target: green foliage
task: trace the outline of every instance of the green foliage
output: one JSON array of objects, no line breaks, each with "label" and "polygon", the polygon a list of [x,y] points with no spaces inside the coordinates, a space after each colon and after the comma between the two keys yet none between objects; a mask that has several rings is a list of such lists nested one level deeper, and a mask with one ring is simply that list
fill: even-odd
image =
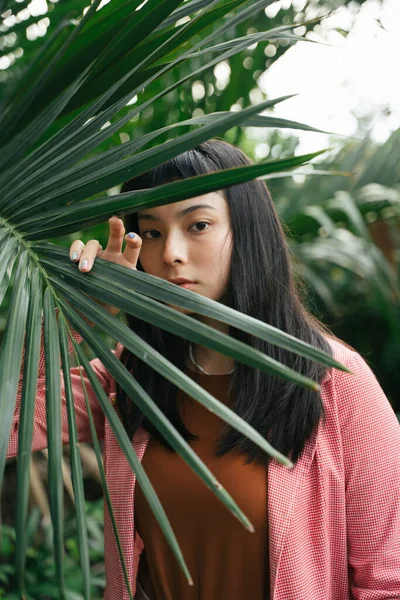
[{"label": "green foliage", "polygon": [[286,180],[272,182],[271,186],[280,216],[285,223],[294,242],[292,246],[295,267],[300,277],[305,280],[329,322],[359,310],[361,302],[371,301],[381,305],[381,311],[388,311],[394,302],[400,300],[396,264],[390,265],[374,240],[371,225],[377,221],[384,222],[394,256],[398,255],[399,243],[398,226],[400,214],[400,196],[398,187],[400,183],[400,130],[396,130],[383,146],[375,148],[368,140],[358,143],[348,143],[337,153],[319,164],[317,168],[326,169],[338,175],[325,178],[309,177],[302,183]]},{"label": "green foliage", "polygon": [[[36,508],[30,512],[27,522],[26,543],[25,596],[26,600],[59,600],[59,592],[56,582],[54,556],[52,537],[52,526],[50,522],[40,522],[40,514]],[[88,532],[88,543],[90,566],[90,592],[93,600],[102,598],[105,581],[104,567],[103,516],[103,510],[102,501],[86,502],[86,525]],[[84,584],[77,541],[77,529],[75,515],[70,515],[65,521],[65,534],[63,548],[63,556],[65,583],[65,600],[83,600],[82,590]],[[0,549],[1,560],[0,565],[0,597],[9,600],[20,600],[16,579],[17,575],[15,567],[16,551],[16,533],[14,528],[3,525],[0,529],[1,536]]]},{"label": "green foliage", "polygon": [[[367,139],[362,142],[349,142],[342,149],[320,164],[320,168],[349,174],[324,178],[308,177],[302,184],[286,179],[276,180],[271,185],[280,216],[285,223],[292,238],[293,261],[299,277],[307,287],[310,309],[321,317],[339,338],[344,339],[368,358],[395,410],[400,411],[399,383],[400,363],[398,344],[400,328],[400,301],[398,280],[400,251],[400,130],[396,130],[382,146],[376,147]],[[379,245],[386,248],[386,258]]]}]

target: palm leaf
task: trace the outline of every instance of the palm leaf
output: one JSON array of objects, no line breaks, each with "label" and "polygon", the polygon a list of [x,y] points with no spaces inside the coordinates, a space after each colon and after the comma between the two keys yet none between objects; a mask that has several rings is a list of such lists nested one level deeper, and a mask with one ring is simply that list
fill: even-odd
[{"label": "palm leaf", "polygon": [[74,410],[74,402],[72,385],[70,373],[70,366],[68,340],[67,327],[65,321],[61,319],[59,331],[60,339],[60,346],[67,412],[68,418],[72,477],[76,514],[79,551],[84,584],[84,594],[85,600],[90,598],[90,566],[88,546],[88,538],[87,531],[82,469],[78,444],[78,433]]},{"label": "palm leaf", "polygon": [[19,256],[15,281],[12,294],[8,319],[0,351],[0,407],[2,418],[0,422],[0,490],[2,486],[7,449],[16,402],[17,392],[20,374],[20,369],[24,340],[29,298],[26,267],[28,256],[26,251]]},{"label": "palm leaf", "polygon": [[[89,422],[92,439],[104,493],[106,503],[110,517],[113,530],[115,537],[122,569],[126,586],[130,599],[133,600],[121,545],[113,509],[109,492],[106,479],[101,452],[100,446],[92,414],[85,382],[81,372],[81,380]],[[76,359],[79,363],[79,353],[80,349],[70,332],[70,339],[73,346]],[[97,391],[100,396],[104,396],[102,388]],[[88,367],[88,371],[90,371],[89,366]]]},{"label": "palm leaf", "polygon": [[[129,92],[111,106],[92,119],[95,114],[107,101],[142,64],[146,64],[149,59],[144,59],[140,64],[135,66],[97,100],[63,128],[59,133],[55,135],[42,147],[40,152],[34,152],[19,165],[9,168],[0,179],[0,183],[4,184],[4,194],[0,200],[0,207],[3,203],[3,211],[6,215],[7,205],[16,201],[17,191],[25,181],[20,182],[21,167],[26,175],[33,171],[37,176],[41,176],[54,166],[54,152],[59,151],[56,162],[61,162],[64,169],[73,164],[107,138],[142,111],[180,85],[221,61],[235,54],[248,47],[252,43],[246,40],[220,55],[161,91],[138,107],[130,111],[104,130],[98,132],[131,98],[174,66],[190,55],[190,51],[186,51],[177,59],[165,67],[159,69],[136,88],[130,87]],[[226,31],[226,26],[221,28],[208,37],[212,40],[217,34]],[[157,55],[163,50],[159,48],[153,53]],[[18,181],[13,180],[13,175],[18,175]],[[202,47],[203,42],[197,43],[196,47]],[[285,98],[274,101],[280,102]],[[10,196],[6,193],[10,189]],[[55,172],[59,173],[59,167]],[[237,22],[237,18],[232,21]]]},{"label": "palm leaf", "polygon": [[[151,1],[145,3],[114,1],[97,12],[97,0],[72,29],[63,23],[31,70],[22,76],[13,96],[7,95],[1,122],[3,129],[0,183],[3,192],[0,201],[0,302],[13,282],[9,314],[0,352],[0,484],[2,479],[17,394],[25,329],[25,367],[22,392],[18,515],[18,575],[21,591],[23,586],[28,461],[33,427],[33,400],[36,388],[40,321],[43,311],[50,498],[59,597],[63,597],[63,515],[61,409],[61,370],[63,375],[68,422],[81,563],[85,584],[84,597],[90,598],[88,552],[81,468],[76,446],[77,434],[69,369],[67,333],[101,406],[187,579],[191,578],[172,529],[126,433],[80,346],[73,340],[66,318],[71,322],[117,381],[183,458],[246,528],[252,529],[249,520],[143,390],[96,333],[66,301],[88,314],[103,332],[110,333],[137,355],[276,459],[290,467],[290,461],[272,449],[266,440],[236,415],[184,375],[116,319],[105,312],[92,298],[106,301],[126,311],[133,311],[152,324],[219,351],[252,366],[318,390],[318,385],[258,351],[222,333],[171,309],[163,303],[189,307],[196,313],[208,315],[272,343],[332,367],[345,369],[329,356],[272,327],[144,273],[134,272],[99,260],[89,277],[81,274],[66,256],[66,252],[51,245],[37,242],[102,222],[117,211],[122,214],[177,201],[252,179],[284,173],[311,160],[316,154],[297,157],[213,173],[149,190],[91,198],[128,178],[146,171],[212,137],[238,126],[287,127],[316,130],[306,125],[259,114],[285,98],[270,100],[236,113],[227,112],[170,124],[143,136],[136,136],[132,143],[97,154],[99,147],[132,119],[173,90],[255,43],[284,36],[295,40],[291,25],[241,37],[229,42],[227,33],[270,4],[271,0],[221,2],[202,0],[182,3],[177,0]],[[86,390],[82,379],[89,421],[127,588],[129,584]],[[197,127],[151,148],[141,149],[159,136],[188,125]],[[163,75],[171,76],[179,65],[185,65],[188,73],[164,84]],[[125,109],[129,99],[146,91],[136,107]],[[212,26],[217,15],[222,23],[200,39],[198,34]],[[174,26],[178,19],[197,13],[186,23]],[[152,91],[154,83],[161,84],[161,91]],[[200,58],[203,52],[213,58]],[[54,307],[60,310],[58,321]]]},{"label": "palm leaf", "polygon": [[60,351],[57,322],[55,312],[55,307],[51,289],[47,287],[44,294],[43,312],[44,316],[44,338],[46,381],[46,417],[48,444],[48,472],[50,505],[53,527],[53,533],[57,579],[59,594],[62,599],[64,593],[63,554],[63,522],[64,518],[63,503],[62,460],[61,404],[60,358]]},{"label": "palm leaf", "polygon": [[17,506],[16,529],[16,577],[18,589],[22,595],[24,589],[25,554],[27,545],[26,528],[29,494],[31,449],[32,445],[34,414],[36,395],[41,337],[42,314],[41,300],[41,286],[39,270],[37,267],[32,274],[30,285],[29,306],[26,329],[25,354],[23,384],[21,398],[21,406],[19,432],[17,477]]},{"label": "palm leaf", "polygon": [[[186,577],[190,582],[191,578],[175,535],[171,527],[167,516],[155,492],[153,487],[142,466],[132,446],[132,444],[119,418],[111,405],[107,396],[101,387],[97,378],[88,360],[80,347],[76,344],[75,348],[80,361],[86,372],[92,386],[96,393],[98,399],[114,433],[118,440],[124,453],[132,468],[137,478],[139,484],[169,544],[182,567]],[[79,323],[83,331],[87,327],[83,320],[65,304],[61,304],[62,308],[68,316],[75,324]],[[115,358],[117,368],[124,369],[119,361]],[[88,333],[91,339],[96,335],[92,332]],[[99,339],[99,347],[104,346]],[[128,371],[124,377],[129,378]],[[121,380],[125,378],[121,375]],[[114,356],[110,353],[110,357]],[[177,436],[173,439],[177,440]]]}]

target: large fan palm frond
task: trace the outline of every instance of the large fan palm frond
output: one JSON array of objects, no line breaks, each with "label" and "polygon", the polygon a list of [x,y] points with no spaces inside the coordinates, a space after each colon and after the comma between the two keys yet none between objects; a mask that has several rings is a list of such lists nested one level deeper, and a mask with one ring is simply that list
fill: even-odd
[{"label": "large fan palm frond", "polygon": [[[80,317],[83,312],[92,322],[286,466],[291,463],[273,449],[263,437],[154,350],[116,318],[109,315],[95,300],[105,302],[195,343],[210,347],[256,368],[315,389],[317,384],[260,352],[164,305],[177,305],[220,320],[284,348],[330,366],[341,368],[331,357],[277,329],[152,276],[98,260],[91,274],[83,276],[69,260],[66,249],[45,241],[103,222],[116,213],[120,215],[189,198],[255,178],[289,170],[309,161],[316,155],[298,156],[210,174],[146,190],[109,195],[106,191],[233,127],[248,125],[292,127],[292,123],[259,114],[285,99],[278,98],[238,111],[185,120],[186,132],[154,146],[156,137],[184,124],[179,122],[100,153],[96,149],[146,108],[194,76],[256,43],[291,35],[292,27],[286,26],[215,45],[215,41],[230,34],[239,23],[269,5],[272,0],[220,2],[167,0],[127,1],[114,0],[98,11],[100,0],[95,0],[80,19],[55,29],[3,102],[0,166],[0,303],[12,288],[0,359],[0,481],[1,485],[24,352],[20,423],[17,504],[17,569],[19,590],[23,591],[30,459],[35,401],[42,334],[45,360],[50,506],[54,530],[55,559],[60,597],[64,595],[63,574],[63,502],[60,382],[63,374],[71,447],[71,460],[85,598],[90,598],[89,571],[84,499],[70,372],[69,351],[73,349],[124,452],[169,543],[188,579],[190,575],[165,513],[121,423],[72,332],[73,326],[125,391],[206,484],[248,529],[252,526],[242,511],[104,342],[103,338]],[[186,61],[189,73],[152,96],[152,84]],[[86,403],[110,516],[118,539],[90,407]],[[192,37],[218,20],[219,26],[192,44]],[[198,68],[195,57],[213,44],[212,51]],[[134,106],[128,103],[137,95],[138,99]]]}]

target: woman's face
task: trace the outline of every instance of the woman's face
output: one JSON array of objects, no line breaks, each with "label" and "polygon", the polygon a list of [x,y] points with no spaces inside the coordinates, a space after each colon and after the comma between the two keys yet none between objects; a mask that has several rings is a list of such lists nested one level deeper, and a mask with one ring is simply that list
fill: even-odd
[{"label": "woman's face", "polygon": [[[229,209],[226,199],[219,193],[213,192],[205,195],[159,207],[143,210],[138,213],[139,234],[143,242],[139,258],[142,267],[145,272],[170,281],[208,298],[218,300],[222,297],[227,285],[230,265],[232,236]],[[175,307],[179,311],[189,313],[187,310]],[[179,279],[184,279],[191,283],[182,283]]]}]

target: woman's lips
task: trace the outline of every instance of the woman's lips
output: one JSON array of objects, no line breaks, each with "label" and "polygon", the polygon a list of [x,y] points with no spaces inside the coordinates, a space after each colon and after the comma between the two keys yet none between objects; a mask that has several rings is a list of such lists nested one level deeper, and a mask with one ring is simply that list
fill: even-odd
[{"label": "woman's lips", "polygon": [[178,283],[179,287],[187,289],[192,289],[196,284],[193,282],[189,282],[187,283],[179,284]]}]

